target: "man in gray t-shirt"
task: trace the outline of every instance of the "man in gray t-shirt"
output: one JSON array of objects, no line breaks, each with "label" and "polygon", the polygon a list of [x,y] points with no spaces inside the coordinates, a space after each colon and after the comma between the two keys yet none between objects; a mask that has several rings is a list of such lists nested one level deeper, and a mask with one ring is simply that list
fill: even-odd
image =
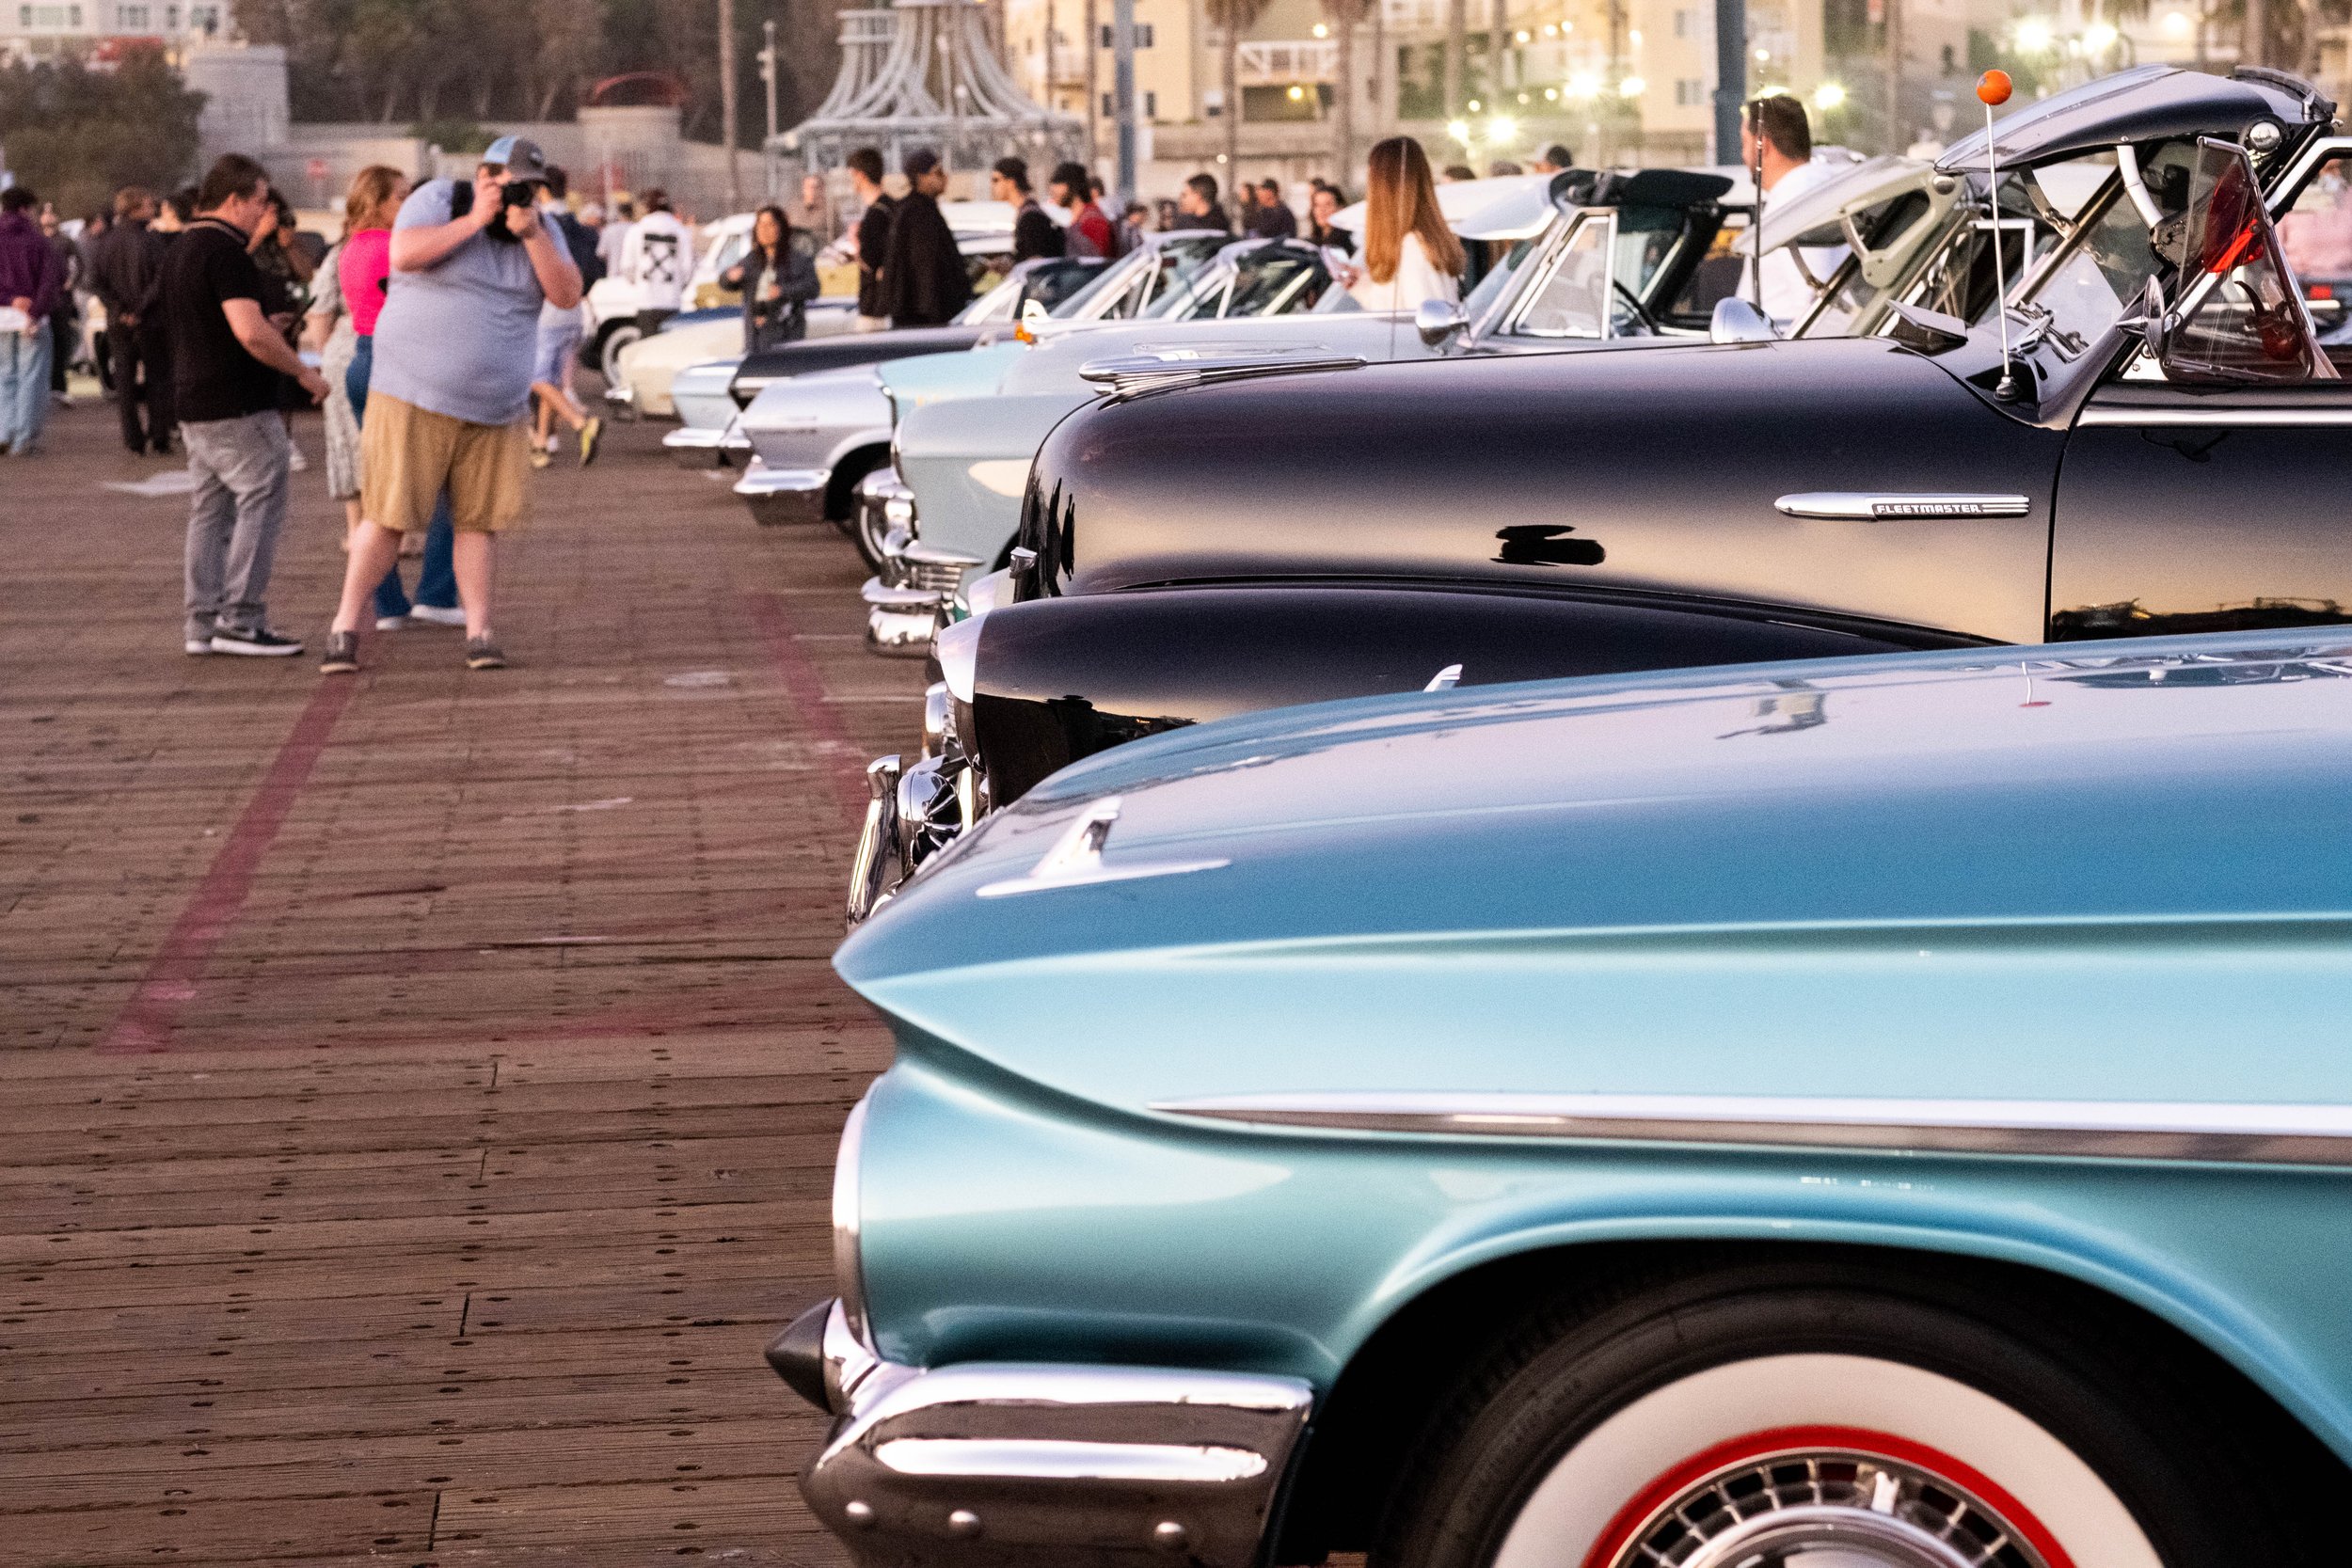
[{"label": "man in gray t-shirt", "polygon": [[566,245],[543,220],[534,203],[547,169],[537,146],[511,135],[491,145],[469,187],[440,179],[423,183],[404,202],[391,233],[389,295],[377,320],[362,442],[362,523],[352,536],[344,589],[321,669],[331,674],[357,671],[357,636],[374,586],[396,559],[402,534],[427,527],[439,493],[448,490],[455,533],[453,562],[467,620],[467,664],[473,669],[498,669],[505,662],[489,626],[494,537],[521,515],[527,459],[525,425],[540,309],[576,307],[582,282]]}]

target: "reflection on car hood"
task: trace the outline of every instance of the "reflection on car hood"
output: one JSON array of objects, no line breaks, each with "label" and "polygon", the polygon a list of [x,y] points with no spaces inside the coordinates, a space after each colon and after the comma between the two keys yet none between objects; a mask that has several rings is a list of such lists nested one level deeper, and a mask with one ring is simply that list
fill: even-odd
[{"label": "reflection on car hood", "polygon": [[[1006,811],[845,946],[840,963],[853,980],[900,966],[1033,950],[1470,929],[1635,927],[1724,923],[2206,914],[2352,906],[2352,635],[2298,632],[1923,654],[1502,686],[1319,705],[1209,724],[1126,746],[1063,771]],[[1229,857],[1225,871],[975,903],[977,886],[1025,873],[1083,801],[1111,794],[1124,802],[1105,860]],[[2314,816],[2335,824],[2322,848]]]}]

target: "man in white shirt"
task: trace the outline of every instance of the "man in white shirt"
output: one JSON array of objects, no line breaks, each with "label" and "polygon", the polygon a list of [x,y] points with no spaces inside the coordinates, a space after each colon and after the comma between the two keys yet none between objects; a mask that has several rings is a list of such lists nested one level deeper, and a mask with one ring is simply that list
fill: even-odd
[{"label": "man in white shirt", "polygon": [[[1800,101],[1787,94],[1751,100],[1742,115],[1741,166],[1760,172],[1764,214],[1768,218],[1774,205],[1796,198],[1834,178],[1835,168],[1812,160],[1813,144],[1805,109]],[[1793,325],[1811,305],[1815,289],[1812,279],[1824,279],[1846,258],[1847,246],[1804,247],[1804,270],[1787,248],[1763,256],[1759,275],[1763,311],[1784,329]]]},{"label": "man in white shirt", "polygon": [[673,210],[667,193],[657,187],[644,193],[645,215],[632,226],[622,246],[620,275],[637,290],[640,332],[651,337],[681,306],[693,263],[690,232]]}]

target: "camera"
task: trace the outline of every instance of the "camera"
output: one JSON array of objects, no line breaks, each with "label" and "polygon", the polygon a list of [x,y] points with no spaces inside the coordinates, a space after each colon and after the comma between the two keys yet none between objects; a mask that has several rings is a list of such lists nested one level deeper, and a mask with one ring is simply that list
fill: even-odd
[{"label": "camera", "polygon": [[501,187],[501,202],[502,207],[509,209],[531,207],[535,199],[535,188],[531,182],[519,181],[509,181]]}]

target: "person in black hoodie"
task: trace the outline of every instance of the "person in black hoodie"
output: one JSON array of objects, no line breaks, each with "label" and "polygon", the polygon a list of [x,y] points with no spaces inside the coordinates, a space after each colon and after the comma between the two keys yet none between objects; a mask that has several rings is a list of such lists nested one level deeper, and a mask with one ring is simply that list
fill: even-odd
[{"label": "person in black hoodie", "polygon": [[895,327],[946,325],[972,298],[970,279],[954,235],[938,208],[937,198],[946,190],[948,179],[936,152],[919,148],[907,155],[902,166],[912,188],[895,211],[881,277],[884,308]]},{"label": "person in black hoodie", "polygon": [[91,248],[91,286],[107,314],[107,350],[116,388],[121,438],[129,451],[168,452],[174,422],[167,325],[153,310],[159,300],[166,236],[150,228],[160,209],[152,192],[139,186],[125,186],[114,198],[115,221]]},{"label": "person in black hoodie", "polygon": [[853,191],[863,209],[852,230],[858,261],[857,311],[852,330],[863,332],[886,329],[889,325],[879,277],[898,200],[882,188],[883,166],[880,153],[872,148],[854,150],[845,162]]},{"label": "person in black hoodie", "polygon": [[1005,202],[1015,209],[1013,262],[1017,263],[1034,258],[1061,258],[1067,253],[1064,230],[1053,221],[1034,197],[1025,160],[1014,155],[998,160],[992,167],[991,193],[993,199]]}]

